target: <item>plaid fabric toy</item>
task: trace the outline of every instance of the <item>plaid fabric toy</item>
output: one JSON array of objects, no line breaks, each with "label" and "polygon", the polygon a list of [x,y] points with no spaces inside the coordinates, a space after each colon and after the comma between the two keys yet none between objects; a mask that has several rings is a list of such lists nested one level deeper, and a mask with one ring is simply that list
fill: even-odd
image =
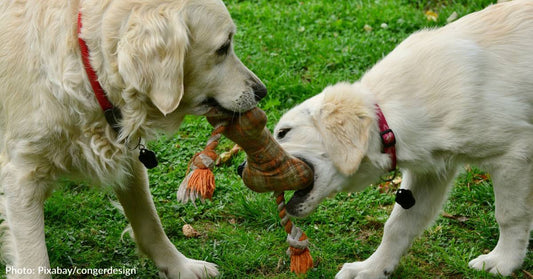
[{"label": "plaid fabric toy", "polygon": [[[300,160],[286,153],[274,139],[269,130],[265,127],[267,120],[266,113],[257,107],[245,113],[232,121],[222,119],[222,121],[229,121],[222,133],[228,138],[239,145],[247,153],[247,163],[243,170],[242,176],[244,184],[253,191],[260,192],[277,192],[289,190],[299,190],[308,187],[313,181],[313,171],[309,166]],[[208,120],[215,126],[219,123],[220,119],[209,118]]]}]

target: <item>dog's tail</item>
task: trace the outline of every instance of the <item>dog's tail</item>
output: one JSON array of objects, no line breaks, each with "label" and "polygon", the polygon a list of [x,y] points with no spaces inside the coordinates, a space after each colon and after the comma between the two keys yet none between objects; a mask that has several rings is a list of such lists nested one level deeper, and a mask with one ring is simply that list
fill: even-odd
[{"label": "dog's tail", "polygon": [[[129,235],[130,238],[135,240],[135,238],[131,224],[128,224],[123,231],[120,238],[122,242],[125,242],[124,237],[125,235]],[[117,209],[120,213],[125,216],[124,210],[122,206],[119,202],[110,199],[109,202],[110,200],[111,205]]]}]

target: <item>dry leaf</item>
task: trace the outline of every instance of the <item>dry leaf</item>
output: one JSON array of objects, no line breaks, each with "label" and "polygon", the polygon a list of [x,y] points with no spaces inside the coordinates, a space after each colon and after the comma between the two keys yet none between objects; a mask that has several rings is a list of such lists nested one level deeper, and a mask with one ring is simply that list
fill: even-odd
[{"label": "dry leaf", "polygon": [[400,176],[396,176],[393,180],[392,182],[397,185],[401,184],[402,180],[402,177]]},{"label": "dry leaf", "polygon": [[364,28],[365,31],[370,32],[374,29],[370,26],[371,25],[365,24],[363,28]]},{"label": "dry leaf", "polygon": [[425,12],[426,18],[428,21],[432,21],[436,22],[438,18],[438,14],[430,10],[429,10]]},{"label": "dry leaf", "polygon": [[195,230],[190,224],[185,224],[182,229],[183,233],[186,237],[193,238],[191,237],[196,237],[200,236],[200,233]]},{"label": "dry leaf", "polygon": [[222,164],[226,163],[235,155],[240,151],[243,149],[238,145],[234,145],[231,150],[223,153],[219,155],[218,159],[217,157],[216,165],[218,166]]},{"label": "dry leaf", "polygon": [[462,223],[466,222],[470,219],[468,217],[457,215],[452,215],[448,213],[444,212],[443,211],[442,216],[446,218],[455,220]]},{"label": "dry leaf", "polygon": [[453,22],[454,21],[458,18],[458,16],[457,12],[454,11],[447,19],[447,23]]}]

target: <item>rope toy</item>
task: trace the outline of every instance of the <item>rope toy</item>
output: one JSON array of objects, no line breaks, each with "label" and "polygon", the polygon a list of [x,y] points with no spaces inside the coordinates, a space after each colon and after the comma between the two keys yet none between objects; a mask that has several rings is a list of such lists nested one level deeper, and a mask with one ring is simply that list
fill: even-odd
[{"label": "rope toy", "polygon": [[196,199],[200,198],[202,202],[206,199],[211,199],[215,189],[215,178],[212,170],[218,157],[218,155],[215,150],[218,145],[222,132],[225,128],[223,123],[219,123],[214,129],[203,151],[195,154],[189,163],[187,172],[188,174],[181,184],[177,192],[177,200],[183,203],[190,201],[194,203]]},{"label": "rope toy", "polygon": [[[287,241],[290,246],[287,252],[291,258],[290,270],[298,274],[303,274],[313,267],[313,261],[309,249],[309,240],[303,231],[292,223],[285,209],[284,191],[304,189],[312,184],[314,176],[313,171],[307,164],[285,152],[272,136],[269,130],[265,127],[267,119],[266,115],[260,108],[255,108],[235,118],[222,113],[212,112],[208,120],[215,128],[205,150],[193,156],[190,167],[192,171],[182,183],[178,192],[178,200],[185,202],[195,200],[198,196],[203,199],[212,197],[212,192],[203,187],[214,190],[214,175],[206,173],[217,157],[206,155],[214,153],[212,148],[214,140],[218,141],[221,133],[241,147],[247,153],[247,161],[242,170],[242,179],[246,186],[255,192],[274,192],[281,222],[287,234]],[[199,158],[209,157],[210,164],[206,164]],[[201,181],[209,180],[209,183],[195,183]],[[198,169],[207,169],[201,173]],[[196,179],[197,175],[203,177]],[[209,194],[203,196],[204,192]]]},{"label": "rope toy", "polygon": [[287,253],[290,257],[290,271],[298,274],[305,274],[309,269],[313,267],[313,260],[308,247],[309,245],[309,241],[307,235],[298,227],[294,226],[286,212],[285,207],[285,203],[284,192],[275,193],[276,198],[276,202],[278,205],[279,216],[281,219],[281,223],[288,235],[287,240],[290,246],[287,251]]}]

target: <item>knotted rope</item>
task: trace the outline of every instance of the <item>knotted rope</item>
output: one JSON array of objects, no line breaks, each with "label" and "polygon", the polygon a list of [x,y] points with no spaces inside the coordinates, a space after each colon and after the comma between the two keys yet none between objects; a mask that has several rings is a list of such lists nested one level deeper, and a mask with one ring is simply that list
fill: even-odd
[{"label": "knotted rope", "polygon": [[289,269],[297,274],[303,274],[313,267],[313,260],[310,254],[309,247],[309,241],[307,235],[298,227],[293,224],[286,212],[285,203],[284,192],[275,193],[279,216],[281,219],[281,223],[288,235],[287,240],[290,246],[286,253],[289,255],[291,260]]},{"label": "knotted rope", "polygon": [[214,129],[203,151],[196,153],[190,161],[187,170],[188,174],[182,182],[177,192],[177,200],[183,203],[190,201],[194,204],[196,199],[200,198],[202,202],[206,199],[212,199],[215,188],[215,178],[212,170],[218,157],[218,155],[215,150],[218,145],[221,135],[225,128],[223,123],[219,123]]}]

